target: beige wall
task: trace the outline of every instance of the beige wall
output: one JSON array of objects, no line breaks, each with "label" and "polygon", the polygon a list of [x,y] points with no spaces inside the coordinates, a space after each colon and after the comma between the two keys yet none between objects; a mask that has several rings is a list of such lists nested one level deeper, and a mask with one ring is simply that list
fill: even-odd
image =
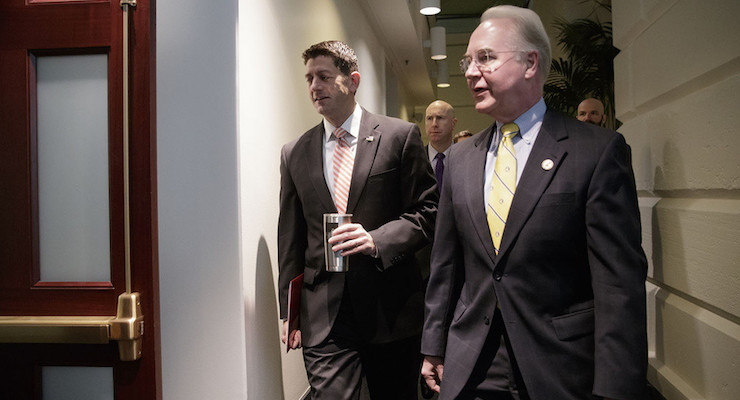
[{"label": "beige wall", "polygon": [[733,0],[613,0],[614,44],[622,51],[615,60],[615,83],[617,116],[624,124],[620,129],[632,147],[633,163],[640,196],[643,227],[643,245],[650,260],[649,299],[650,381],[669,399],[740,399],[740,220],[740,142],[738,114],[740,83],[740,2]]}]

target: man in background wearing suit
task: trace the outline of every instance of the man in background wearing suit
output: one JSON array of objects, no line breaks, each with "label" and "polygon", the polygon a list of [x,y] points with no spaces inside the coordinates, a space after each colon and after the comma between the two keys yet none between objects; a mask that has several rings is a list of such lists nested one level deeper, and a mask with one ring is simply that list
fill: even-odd
[{"label": "man in background wearing suit", "polygon": [[443,181],[444,167],[446,163],[445,159],[449,154],[450,149],[453,143],[452,138],[454,129],[457,123],[453,107],[447,102],[440,100],[436,100],[430,103],[425,112],[425,129],[430,142],[427,148],[427,153],[438,182],[438,187],[441,191]]},{"label": "man in background wearing suit", "polygon": [[[420,366],[420,336],[423,319],[423,282],[413,253],[430,242],[433,234],[438,196],[434,178],[416,125],[397,119],[368,113],[354,101],[360,81],[357,58],[353,50],[339,40],[315,44],[303,53],[310,99],[323,121],[283,147],[281,157],[280,213],[278,231],[280,317],[286,319],[289,281],[304,272],[299,331],[290,333],[285,321],[281,339],[293,348],[302,347],[313,400],[359,399],[362,375],[365,375],[372,399],[416,399]],[[324,257],[323,213],[352,213],[352,223],[337,228],[329,241],[334,249],[349,257],[349,272],[326,272]],[[351,170],[343,181],[347,159]]]},{"label": "man in background wearing suit", "polygon": [[[438,191],[441,191],[444,177],[444,169],[446,165],[446,158],[449,154],[453,141],[453,131],[457,123],[453,107],[447,102],[440,100],[435,100],[427,106],[425,113],[425,130],[430,143],[426,147],[427,155],[434,171],[437,182]],[[421,268],[425,284],[428,280],[432,244],[430,243],[418,252],[416,256]],[[420,376],[420,388],[422,397],[426,399],[432,398],[434,393],[425,382],[423,376]]]},{"label": "man in background wearing suit", "polygon": [[[447,102],[440,100],[436,100],[428,105],[425,114],[425,128],[429,143],[425,148],[427,154],[436,178],[438,191],[443,187],[444,169],[447,163],[446,158],[449,154],[452,146],[452,142],[453,130],[457,123],[453,107]],[[417,258],[422,269],[422,275],[426,281],[429,275],[429,269],[431,250],[431,243],[417,253]],[[425,390],[424,385],[421,390]]]},{"label": "man in background wearing suit", "polygon": [[455,145],[450,153],[437,219],[430,280],[427,289],[422,351],[425,356],[422,372],[431,387],[440,391],[440,399],[642,399],[645,393],[647,360],[645,281],[647,265],[642,249],[638,206],[626,142],[620,134],[549,111],[541,97],[550,62],[550,44],[539,17],[529,9],[501,5],[487,10],[471,37],[461,64],[478,111],[494,118],[493,125],[473,138]]}]

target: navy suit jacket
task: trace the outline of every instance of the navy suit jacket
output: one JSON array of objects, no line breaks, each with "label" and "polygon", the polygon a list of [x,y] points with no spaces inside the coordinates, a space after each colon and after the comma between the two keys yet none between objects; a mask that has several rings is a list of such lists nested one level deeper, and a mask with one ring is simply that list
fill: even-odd
[{"label": "navy suit jacket", "polygon": [[371,235],[379,251],[380,259],[362,255],[350,256],[348,273],[330,273],[325,270],[323,235],[323,214],[337,212],[324,177],[322,152],[325,132],[322,122],[309,130],[296,140],[283,146],[281,158],[281,183],[278,243],[280,314],[283,319],[287,314],[287,293],[290,280],[304,272],[301,314],[301,333],[304,346],[317,345],[328,335],[335,321],[343,296],[351,309],[366,342],[380,343],[404,338],[420,333],[423,320],[423,288],[421,274],[413,253],[432,240],[438,199],[435,179],[425,152],[418,126],[401,120],[370,113],[363,109],[347,208],[347,213],[353,214],[353,222],[360,223]]},{"label": "navy suit jacket", "polygon": [[467,381],[484,344],[498,302],[511,346],[531,399],[588,399],[594,395],[624,399],[642,398],[646,383],[647,354],[645,284],[647,265],[641,246],[641,232],[636,191],[626,143],[620,134],[547,111],[540,131],[519,181],[502,238],[501,251],[496,256],[487,222],[483,190],[486,155],[494,127],[454,146],[449,156],[437,219],[430,280],[427,290],[422,354],[445,357],[440,399],[454,399]]}]

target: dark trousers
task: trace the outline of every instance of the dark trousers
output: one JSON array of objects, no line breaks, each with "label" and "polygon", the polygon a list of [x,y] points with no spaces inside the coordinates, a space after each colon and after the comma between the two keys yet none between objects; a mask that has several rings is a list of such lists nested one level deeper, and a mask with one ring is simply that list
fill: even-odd
[{"label": "dark trousers", "polygon": [[458,400],[529,400],[522,378],[515,360],[508,339],[500,310],[497,309],[494,315],[491,327],[482,351],[470,377]]},{"label": "dark trousers", "polygon": [[420,335],[396,341],[382,344],[362,343],[341,336],[330,334],[326,340],[317,346],[304,348],[303,355],[311,391],[311,400],[359,400],[363,373],[365,375],[372,400],[417,400],[418,379],[421,364]]}]

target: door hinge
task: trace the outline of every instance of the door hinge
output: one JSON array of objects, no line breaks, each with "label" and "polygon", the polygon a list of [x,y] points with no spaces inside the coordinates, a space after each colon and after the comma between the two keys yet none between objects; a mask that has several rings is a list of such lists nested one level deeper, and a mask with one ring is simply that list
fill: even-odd
[{"label": "door hinge", "polygon": [[137,3],[136,5],[137,1],[135,0],[121,0],[120,5],[122,8],[125,4],[126,5],[133,7],[136,7]]}]

